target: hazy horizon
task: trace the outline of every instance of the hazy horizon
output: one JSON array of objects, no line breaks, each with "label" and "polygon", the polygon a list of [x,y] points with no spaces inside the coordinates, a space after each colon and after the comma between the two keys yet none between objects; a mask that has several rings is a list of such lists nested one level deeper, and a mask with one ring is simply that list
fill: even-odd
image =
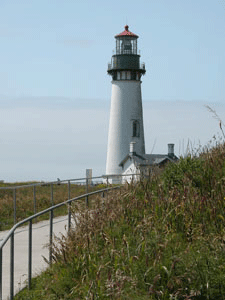
[{"label": "hazy horizon", "polygon": [[[51,180],[84,177],[86,168],[93,168],[93,176],[105,174],[110,100],[80,99],[53,98],[44,97],[38,101],[12,99],[6,104],[0,97],[1,115],[0,120],[1,154],[3,159],[0,164],[0,179],[7,181]],[[225,113],[225,106],[221,103],[209,103],[202,101],[143,101],[144,125],[145,135],[146,153],[167,153],[167,143],[175,143],[175,155],[184,155],[189,141],[191,147],[197,148],[199,144],[204,145],[215,135],[219,134],[219,127],[218,123],[204,105],[210,105],[222,117]]]}]

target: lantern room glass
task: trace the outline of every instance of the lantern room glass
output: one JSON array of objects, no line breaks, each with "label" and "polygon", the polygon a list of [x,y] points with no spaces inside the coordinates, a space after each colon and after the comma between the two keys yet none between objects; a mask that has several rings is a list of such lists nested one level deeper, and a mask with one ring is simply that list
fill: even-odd
[{"label": "lantern room glass", "polygon": [[122,54],[126,54],[137,55],[137,39],[135,38],[125,37],[121,37],[116,39],[116,54],[118,55]]}]

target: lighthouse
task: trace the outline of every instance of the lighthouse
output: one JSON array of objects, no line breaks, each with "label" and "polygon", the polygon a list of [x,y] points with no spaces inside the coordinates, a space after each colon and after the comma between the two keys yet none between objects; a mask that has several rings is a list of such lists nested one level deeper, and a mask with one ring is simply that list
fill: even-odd
[{"label": "lighthouse", "polygon": [[[120,165],[122,161],[129,153],[131,144],[136,154],[141,155],[145,155],[145,143],[144,136],[143,115],[141,90],[142,76],[146,73],[145,65],[140,63],[140,56],[137,43],[138,36],[130,31],[127,24],[124,31],[115,36],[116,43],[116,47],[111,59],[111,63],[109,63],[107,72],[112,78],[112,88],[108,140],[106,171],[106,176],[117,175],[124,173]],[[112,176],[111,182],[118,182],[118,178]]]}]

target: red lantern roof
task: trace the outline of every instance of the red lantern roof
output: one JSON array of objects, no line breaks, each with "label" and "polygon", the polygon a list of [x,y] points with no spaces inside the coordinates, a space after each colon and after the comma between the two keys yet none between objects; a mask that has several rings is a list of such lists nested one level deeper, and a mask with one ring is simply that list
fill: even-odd
[{"label": "red lantern roof", "polygon": [[119,34],[114,37],[116,38],[126,36],[135,37],[133,38],[138,38],[138,35],[135,34],[129,31],[129,27],[127,24],[125,27],[125,30]]}]

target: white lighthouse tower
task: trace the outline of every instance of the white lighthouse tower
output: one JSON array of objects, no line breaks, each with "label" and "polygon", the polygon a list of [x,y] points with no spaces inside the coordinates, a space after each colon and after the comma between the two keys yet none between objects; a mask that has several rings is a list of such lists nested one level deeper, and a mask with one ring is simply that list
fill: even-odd
[{"label": "white lighthouse tower", "polygon": [[[135,147],[135,152],[140,155],[144,155],[145,153],[144,131],[143,122],[142,100],[141,91],[141,78],[146,72],[144,64],[140,64],[140,56],[138,53],[137,42],[138,36],[135,34],[129,31],[129,27],[126,25],[123,32],[115,36],[116,42],[116,46],[115,53],[112,57],[111,62],[108,66],[108,72],[112,77],[112,90],[110,116],[109,127],[107,156],[106,171],[106,175],[113,175],[122,174],[122,167],[118,166],[128,153],[129,155],[130,143],[136,146]],[[112,182],[119,181],[114,176],[111,181]]]}]

